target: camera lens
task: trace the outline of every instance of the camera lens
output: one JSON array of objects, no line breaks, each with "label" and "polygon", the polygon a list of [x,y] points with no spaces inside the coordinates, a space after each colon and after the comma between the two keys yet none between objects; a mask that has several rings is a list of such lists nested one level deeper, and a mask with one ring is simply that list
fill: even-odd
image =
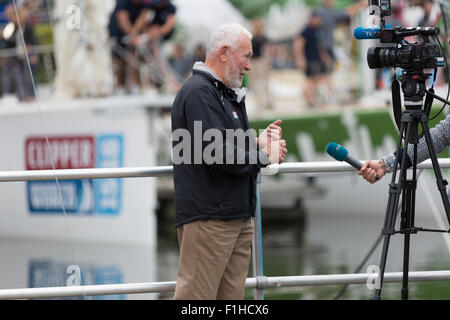
[{"label": "camera lens", "polygon": [[382,67],[381,62],[379,58],[379,52],[380,48],[378,47],[372,47],[368,49],[367,54],[367,60],[369,68],[373,69],[380,68]]},{"label": "camera lens", "polygon": [[367,59],[369,68],[373,69],[387,67],[395,67],[396,63],[396,47],[373,47],[368,49],[367,55]]}]

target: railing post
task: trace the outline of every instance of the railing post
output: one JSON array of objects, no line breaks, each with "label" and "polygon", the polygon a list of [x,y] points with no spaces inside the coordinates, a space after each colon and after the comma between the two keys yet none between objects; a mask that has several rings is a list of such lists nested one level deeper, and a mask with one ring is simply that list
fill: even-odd
[{"label": "railing post", "polygon": [[261,179],[261,175],[262,174],[258,173],[256,184],[256,204],[254,222],[254,234],[252,244],[253,273],[253,277],[257,278],[257,284],[254,290],[254,300],[264,300],[264,291],[260,284],[259,280],[264,277],[263,268],[263,260],[262,237],[261,208],[261,198],[260,193]]}]

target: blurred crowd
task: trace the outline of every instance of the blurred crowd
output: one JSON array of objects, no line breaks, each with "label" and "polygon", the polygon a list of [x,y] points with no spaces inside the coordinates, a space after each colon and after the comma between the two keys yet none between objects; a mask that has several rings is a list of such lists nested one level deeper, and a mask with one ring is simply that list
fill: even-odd
[{"label": "blurred crowd", "polygon": [[[175,92],[190,75],[193,64],[197,61],[204,61],[206,52],[204,43],[199,43],[194,46],[187,46],[184,40],[176,37],[177,27],[177,9],[171,0],[115,0],[114,8],[111,12],[107,29],[111,45],[114,82],[113,94],[133,94],[142,92],[143,88],[150,87],[160,92]],[[252,69],[245,79],[247,85],[258,106],[265,109],[273,108],[274,103],[269,84],[271,70],[288,69],[299,73],[304,80],[301,90],[306,107],[313,108],[324,104],[323,96],[333,96],[334,90],[333,75],[341,57],[336,52],[336,27],[343,25],[348,39],[352,36],[351,23],[356,16],[367,8],[367,0],[360,0],[344,8],[336,8],[335,0],[323,0],[319,6],[311,8],[308,18],[301,29],[297,31],[295,37],[281,41],[271,41],[266,35],[267,27],[264,17],[252,19],[251,24],[253,52]],[[27,61],[24,43],[27,49],[37,44],[33,27],[37,23],[42,22],[42,16],[36,20],[36,13],[43,6],[51,6],[52,0],[17,0],[18,8],[17,14],[10,0],[0,0],[0,22],[3,27],[0,34],[1,88],[2,95],[15,94],[20,101],[33,101],[35,93],[31,76],[40,62],[40,55],[29,54]],[[386,21],[389,25],[414,26],[442,26],[442,21],[438,2],[430,0],[392,0],[392,14]],[[392,70],[376,70],[376,87],[381,90],[389,86],[392,75]],[[445,82],[441,74],[438,82]],[[19,30],[19,24],[22,28],[23,38]],[[169,50],[162,51],[163,45]]]}]

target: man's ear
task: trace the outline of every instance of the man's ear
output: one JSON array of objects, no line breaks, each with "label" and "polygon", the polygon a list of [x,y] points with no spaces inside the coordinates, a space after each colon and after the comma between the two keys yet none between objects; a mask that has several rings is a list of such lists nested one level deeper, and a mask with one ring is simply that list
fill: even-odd
[{"label": "man's ear", "polygon": [[230,48],[228,46],[224,46],[219,49],[219,57],[222,62],[226,62],[227,61]]}]

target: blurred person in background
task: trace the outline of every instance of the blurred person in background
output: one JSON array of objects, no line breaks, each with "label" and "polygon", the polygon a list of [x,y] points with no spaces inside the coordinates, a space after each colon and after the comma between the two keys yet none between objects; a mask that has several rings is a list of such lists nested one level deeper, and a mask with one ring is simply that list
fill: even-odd
[{"label": "blurred person in background", "polygon": [[200,43],[195,46],[193,54],[193,63],[198,62],[196,61],[205,62],[206,56],[206,50],[205,46],[201,43]]},{"label": "blurred person in background", "polygon": [[176,73],[179,82],[183,82],[189,75],[191,71],[193,64],[193,59],[190,55],[185,53],[185,49],[182,44],[178,43],[174,43],[172,53],[169,58],[169,63],[172,68]]},{"label": "blurred person in background", "polygon": [[264,33],[264,25],[261,18],[257,18],[252,21],[252,31],[253,35],[252,42],[253,55],[252,62],[252,69],[249,74],[250,80],[250,89],[258,106],[262,109],[272,109],[272,103],[269,90],[269,74],[271,67],[271,59],[268,55],[268,49],[267,51],[268,41]]},{"label": "blurred person in background", "polygon": [[[147,60],[147,62],[153,62],[154,67],[150,78],[150,82],[152,86],[156,87],[159,91],[163,90],[165,85],[169,83],[173,75],[168,73],[165,66],[166,62],[160,53],[160,48],[161,44],[170,39],[171,39],[175,31],[176,19],[176,6],[169,0],[145,0],[145,2],[148,7],[142,14],[142,20],[144,24],[144,34],[149,38],[143,59]],[[175,86],[178,87],[179,83]]]},{"label": "blurred person in background", "polygon": [[433,15],[433,0],[423,0],[421,7],[423,8],[423,12],[424,14],[422,18],[418,23],[419,28],[420,27],[431,27],[436,26],[437,22],[438,22],[439,16],[435,11]]},{"label": "blurred person in background", "polygon": [[[32,12],[39,4],[39,2],[27,0],[21,3],[17,8],[17,14],[13,4],[9,4],[5,9],[5,16],[9,22],[2,31],[1,38],[6,49],[11,49],[10,54],[4,61],[1,74],[2,90],[3,95],[6,96],[15,90],[18,100],[22,102],[29,102],[35,100],[35,94],[32,81],[33,78],[31,73],[33,66],[37,64],[38,60],[38,55],[29,55],[31,48],[35,43],[34,33],[32,25],[28,21]],[[29,60],[31,71],[28,67],[27,57]],[[23,35],[23,41],[20,32],[22,31]]]},{"label": "blurred person in background", "polygon": [[305,72],[306,81],[303,92],[306,102],[308,108],[314,108],[316,103],[315,98],[318,87],[327,69],[327,63],[330,58],[328,53],[322,45],[320,39],[319,31],[323,22],[321,17],[317,12],[313,12],[309,18],[308,24],[294,41],[294,47],[295,63],[297,68]]},{"label": "blurred person in background", "polygon": [[[134,49],[138,43],[140,34],[144,33],[145,23],[145,18],[149,11],[150,7],[146,0],[117,0],[116,7],[111,15],[108,27],[110,36],[113,40],[113,61],[116,80],[116,93],[123,93],[128,90],[132,92],[139,91],[140,84],[138,66],[135,65],[130,68],[128,59],[133,59],[136,65],[138,63],[134,53]],[[127,74],[129,68],[131,75],[130,84],[127,86]]]},{"label": "blurred person in background", "polygon": [[152,40],[158,40],[165,41],[170,39],[173,35],[176,22],[176,8],[174,4],[169,0],[144,0],[149,9],[143,14],[147,16],[147,20],[146,31]]},{"label": "blurred person in background", "polygon": [[[445,33],[442,31],[445,26],[441,25],[440,13],[440,9],[438,3],[434,4],[433,0],[422,0],[419,5],[423,10],[423,17],[419,20],[418,25],[420,27],[441,27],[441,41],[445,49],[447,45],[445,38]],[[438,88],[440,86],[446,85],[448,81],[448,72],[447,68],[443,69],[438,69],[437,84]]]},{"label": "blurred person in background", "polygon": [[334,70],[334,66],[336,61],[336,57],[334,48],[335,46],[334,30],[338,24],[349,21],[351,17],[352,17],[368,6],[367,0],[361,0],[343,9],[336,9],[334,0],[324,0],[322,6],[317,9],[316,11],[322,19],[322,23],[319,32],[321,44],[326,51],[328,56],[326,63],[326,71],[323,76],[323,79],[328,89],[327,97],[332,97],[333,92],[332,79],[331,77]]}]

